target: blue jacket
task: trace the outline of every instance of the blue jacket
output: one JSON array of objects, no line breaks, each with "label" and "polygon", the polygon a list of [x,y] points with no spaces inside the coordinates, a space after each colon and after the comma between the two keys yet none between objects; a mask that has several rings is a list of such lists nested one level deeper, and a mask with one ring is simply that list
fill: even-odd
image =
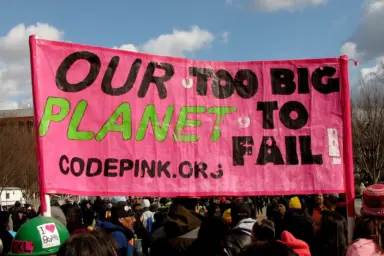
[{"label": "blue jacket", "polygon": [[121,226],[117,225],[114,224],[108,221],[101,221],[96,224],[97,227],[102,229],[111,234],[111,235],[115,240],[116,241],[119,248],[119,255],[117,256],[134,256],[135,252],[134,248],[129,242],[133,237],[133,233],[129,230]]}]

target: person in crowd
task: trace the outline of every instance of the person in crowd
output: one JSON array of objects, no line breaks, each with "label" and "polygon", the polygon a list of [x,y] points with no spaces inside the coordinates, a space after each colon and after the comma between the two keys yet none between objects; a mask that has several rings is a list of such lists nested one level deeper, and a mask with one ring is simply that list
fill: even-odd
[{"label": "person in crowd", "polygon": [[277,241],[271,241],[261,244],[253,244],[249,246],[239,254],[237,255],[242,256],[297,256],[298,254],[296,253],[284,243]]},{"label": "person in crowd", "polygon": [[282,197],[278,200],[278,204],[277,204],[280,214],[280,215],[284,217],[285,214],[288,208],[288,203],[286,199]]},{"label": "person in crowd", "polygon": [[106,201],[104,205],[103,204],[102,209],[100,213],[99,212],[98,220],[103,221],[109,219],[111,216],[112,203],[108,201]]},{"label": "person in crowd", "polygon": [[225,240],[225,245],[228,252],[230,256],[236,255],[247,246],[252,243],[252,233],[253,227],[256,222],[255,220],[251,218],[251,210],[248,204],[242,202],[234,203],[231,208],[231,215],[233,228],[230,233]]},{"label": "person in crowd", "polygon": [[73,235],[79,233],[85,232],[89,232],[90,231],[87,227],[87,226],[83,224],[83,217],[81,209],[77,207],[73,206],[74,207],[69,207],[67,210],[67,214],[66,218],[67,224],[67,228],[70,234]]},{"label": "person in crowd", "polygon": [[210,204],[207,209],[207,213],[208,217],[219,216],[223,215],[222,214],[221,209],[222,211],[221,204],[222,206],[221,200],[215,199],[217,200],[210,200]]},{"label": "person in crowd", "polygon": [[118,254],[117,247],[113,239],[111,236],[102,232],[93,231],[86,233],[76,234],[65,241],[61,246],[57,253],[57,256],[117,256]]},{"label": "person in crowd", "polygon": [[68,239],[70,235],[65,226],[59,221],[54,218],[42,217],[36,217],[26,222],[18,231],[12,243],[10,256],[43,256],[52,256],[56,254],[62,244]]},{"label": "person in crowd", "polygon": [[150,246],[151,238],[151,234],[152,228],[154,221],[154,214],[155,213],[150,210],[151,206],[149,199],[143,199],[141,203],[141,207],[140,211],[136,214],[136,220],[135,226],[134,228],[137,235],[141,240],[142,238],[142,247],[143,253],[144,255],[148,255],[148,251]]},{"label": "person in crowd", "polygon": [[256,203],[256,211],[257,215],[259,215],[263,214],[263,210],[264,206],[263,198],[259,196],[258,198],[257,196]]},{"label": "person in crowd", "polygon": [[86,229],[92,229],[93,227],[94,222],[95,218],[95,212],[92,207],[91,202],[87,200],[82,205],[81,211],[82,211],[83,221],[84,225],[88,228]]},{"label": "person in crowd", "polygon": [[122,202],[118,202],[111,210],[111,218],[105,221],[100,221],[97,225],[98,229],[103,230],[112,236],[117,244],[118,248],[118,252],[117,256],[132,256],[136,254],[133,246],[129,243],[134,237],[134,233],[133,226],[136,221],[136,215],[130,207],[126,203]]},{"label": "person in crowd", "polygon": [[[282,230],[288,231],[296,238],[305,241],[311,247],[314,241],[314,236],[313,221],[311,217],[307,212],[302,209],[302,205],[300,199],[296,196],[290,199],[289,203],[289,207],[286,213],[282,222]],[[281,233],[276,236],[280,237]]]},{"label": "person in crowd", "polygon": [[133,211],[138,213],[139,211],[141,214],[142,208],[142,207],[141,203],[137,203],[133,205]]},{"label": "person in crowd", "polygon": [[200,216],[195,212],[196,207],[198,204],[197,199],[187,198],[180,198],[175,200],[169,211],[167,220],[162,227],[152,234],[151,256],[163,256],[161,255],[174,256],[185,255],[191,245],[192,245],[193,241],[197,239],[201,224],[202,221]]},{"label": "person in crowd", "polygon": [[20,227],[26,222],[27,218],[27,216],[24,208],[19,201],[16,201],[14,206],[11,211],[13,223],[13,229],[16,233]]},{"label": "person in crowd", "polygon": [[95,200],[93,204],[93,210],[95,211],[96,217],[97,219],[104,214],[104,209],[105,209],[104,205],[105,205],[104,201],[99,195]]},{"label": "person in crowd", "polygon": [[345,256],[347,252],[348,246],[348,236],[347,223],[345,218],[341,215],[335,212],[329,211],[323,211],[321,217],[320,226],[318,229],[316,236],[316,245],[312,250],[312,256],[321,256],[325,255],[330,256]]},{"label": "person in crowd", "polygon": [[291,234],[291,233],[287,231],[283,231],[281,235],[281,240],[279,241],[283,243],[286,245],[290,248],[299,256],[311,256],[310,248],[308,244],[305,241],[298,239]]},{"label": "person in crowd", "polygon": [[33,218],[37,217],[37,213],[36,212],[30,204],[25,204],[25,210],[27,217],[28,220]]},{"label": "person in crowd", "polygon": [[383,245],[384,223],[384,208],[383,204],[384,198],[384,184],[375,184],[365,189],[363,193],[363,204],[361,210],[362,216],[357,219],[354,232],[353,241],[347,252],[347,256],[357,256],[374,255],[372,256],[384,255]]},{"label": "person in crowd", "polygon": [[150,233],[151,231],[154,220],[154,212],[151,212],[149,208],[151,207],[150,202],[148,199],[144,199],[142,202],[141,207],[142,213],[140,219],[145,229]]},{"label": "person in crowd", "polygon": [[155,220],[152,226],[152,228],[151,232],[153,233],[157,230],[163,226],[166,220],[167,215],[165,213],[161,212],[158,212],[154,214],[154,220]]},{"label": "person in crowd", "polygon": [[223,245],[225,239],[229,232],[229,226],[225,222],[223,218],[219,216],[213,216],[205,219],[202,223],[196,240],[192,244],[188,250],[188,255],[191,256],[199,255],[200,256],[226,256],[227,254],[226,250]]},{"label": "person in crowd", "polygon": [[153,213],[154,214],[158,213],[159,211],[159,204],[158,202],[154,202],[154,204],[153,202],[149,208],[149,211]]},{"label": "person in crowd", "polygon": [[7,255],[10,250],[13,237],[9,231],[8,228],[8,224],[10,217],[10,213],[6,211],[1,211],[0,214],[0,238],[2,242],[2,251],[3,251],[0,255]]},{"label": "person in crowd", "polygon": [[67,214],[67,210],[72,207],[73,207],[73,203],[72,200],[68,199],[67,198],[64,202],[64,204],[59,203],[62,205],[60,207],[66,217]]},{"label": "person in crowd", "polygon": [[347,214],[347,202],[346,198],[344,194],[340,194],[342,195],[339,195],[338,202],[336,209],[336,213],[337,212],[343,216],[343,217],[347,219],[348,215]]},{"label": "person in crowd", "polygon": [[309,213],[310,213],[314,222],[318,227],[321,219],[321,213],[323,210],[327,210],[326,206],[324,204],[324,198],[323,194],[318,194],[314,196],[314,204],[310,209]]},{"label": "person in crowd", "polygon": [[[52,206],[51,209],[51,216],[59,221],[65,226],[67,225],[66,216],[63,211],[62,211],[60,207],[58,207]],[[40,208],[39,211],[40,213]]]},{"label": "person in crowd", "polygon": [[277,219],[279,219],[281,215],[280,215],[279,211],[278,202],[276,198],[274,196],[272,199],[271,197],[271,202],[267,207],[266,211],[266,215],[269,220],[274,221]]},{"label": "person in crowd", "polygon": [[284,219],[288,208],[288,203],[286,199],[282,197],[277,201],[278,212],[275,212],[276,215],[271,217],[273,218],[269,220],[272,220],[275,224],[275,233],[276,239],[279,239],[281,234],[285,229],[285,221]]},{"label": "person in crowd", "polygon": [[325,206],[327,210],[334,211],[336,211],[339,201],[339,198],[336,196],[332,194],[328,195],[324,200],[324,206]]},{"label": "person in crowd", "polygon": [[275,240],[275,226],[273,222],[269,220],[265,219],[264,219],[255,223],[252,230],[252,242],[257,244],[261,244],[270,241]]}]

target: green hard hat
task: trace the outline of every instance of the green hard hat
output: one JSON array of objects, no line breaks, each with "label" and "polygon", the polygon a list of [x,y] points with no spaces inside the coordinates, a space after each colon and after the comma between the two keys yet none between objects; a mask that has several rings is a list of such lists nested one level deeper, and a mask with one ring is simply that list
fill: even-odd
[{"label": "green hard hat", "polygon": [[26,222],[19,230],[16,234],[12,243],[11,251],[10,255],[16,256],[33,255],[49,255],[57,253],[60,247],[70,235],[65,226],[60,222],[56,219],[47,217],[37,217]]}]

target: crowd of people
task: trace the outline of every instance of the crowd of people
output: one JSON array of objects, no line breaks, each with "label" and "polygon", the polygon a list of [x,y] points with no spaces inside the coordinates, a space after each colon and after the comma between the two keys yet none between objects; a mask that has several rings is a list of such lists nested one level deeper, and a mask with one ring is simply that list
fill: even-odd
[{"label": "crowd of people", "polygon": [[236,198],[227,197],[210,199],[192,198],[183,198],[167,199],[120,197],[104,200],[99,197],[93,202],[85,200],[79,204],[68,202],[53,202],[51,206],[51,217],[42,217],[28,205],[23,206],[18,202],[11,210],[0,212],[1,221],[0,240],[1,255],[97,256],[132,256],[136,255],[165,256],[237,256],[289,255],[310,256],[346,256],[384,255],[382,238],[384,219],[384,185],[374,185],[364,190],[361,216],[357,217],[352,244],[348,240],[345,200],[337,195],[325,195],[278,197]]}]

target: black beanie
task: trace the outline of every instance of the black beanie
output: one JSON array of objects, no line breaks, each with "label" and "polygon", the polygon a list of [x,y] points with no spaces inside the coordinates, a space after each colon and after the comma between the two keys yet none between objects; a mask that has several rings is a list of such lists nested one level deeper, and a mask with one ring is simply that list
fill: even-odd
[{"label": "black beanie", "polygon": [[287,210],[288,208],[288,204],[287,200],[283,199],[285,198],[281,198],[278,200],[278,204],[280,204],[284,205]]}]

